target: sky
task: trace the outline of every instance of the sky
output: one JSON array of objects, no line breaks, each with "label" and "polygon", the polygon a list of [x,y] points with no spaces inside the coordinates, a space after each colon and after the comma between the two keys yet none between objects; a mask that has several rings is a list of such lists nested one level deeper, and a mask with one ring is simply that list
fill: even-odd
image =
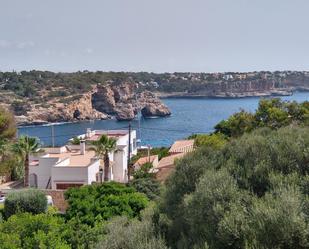
[{"label": "sky", "polygon": [[309,16],[309,0],[0,0],[0,71],[16,71],[37,69],[42,70],[69,72],[81,70],[171,72],[222,72],[233,71],[240,72],[266,70],[309,70],[309,34],[308,30]]}]

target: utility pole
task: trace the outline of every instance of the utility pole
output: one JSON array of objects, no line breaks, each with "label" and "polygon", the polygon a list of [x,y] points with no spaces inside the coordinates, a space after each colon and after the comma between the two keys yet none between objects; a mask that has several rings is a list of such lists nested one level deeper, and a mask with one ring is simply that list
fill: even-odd
[{"label": "utility pole", "polygon": [[52,147],[56,146],[55,145],[54,134],[54,126],[52,123],[51,127],[51,131],[52,141]]},{"label": "utility pole", "polygon": [[131,122],[129,121],[128,131],[129,133],[128,151],[127,167],[128,181],[129,183],[130,179],[130,163],[131,147]]},{"label": "utility pole", "polygon": [[148,147],[148,163],[150,163],[150,145],[146,146]]}]

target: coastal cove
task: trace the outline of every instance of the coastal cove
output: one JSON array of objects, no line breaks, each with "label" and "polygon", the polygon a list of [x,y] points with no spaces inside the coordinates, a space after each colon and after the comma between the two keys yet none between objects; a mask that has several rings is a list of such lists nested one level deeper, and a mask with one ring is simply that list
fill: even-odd
[{"label": "coastal cove", "polygon": [[[212,131],[214,126],[223,119],[227,118],[232,114],[242,109],[252,112],[257,108],[260,97],[249,97],[247,98],[165,98],[161,100],[170,108],[172,115],[168,117],[160,118],[141,118],[140,122],[136,119],[132,121],[132,128],[136,129],[140,128],[137,133],[142,145],[150,145],[154,147],[165,146],[171,145],[175,140],[188,137],[194,133],[208,133]],[[97,120],[93,121],[86,121],[74,123],[66,123],[47,125],[21,127],[17,130],[19,135],[25,134],[26,135],[38,137],[45,146],[50,146],[52,143],[52,131],[54,134],[54,139],[55,145],[63,145],[71,137],[84,133],[87,128],[96,129],[123,129],[128,127],[128,122],[124,121],[108,120]],[[309,100],[309,92],[296,92],[291,96],[280,97],[285,100],[301,102]]]}]

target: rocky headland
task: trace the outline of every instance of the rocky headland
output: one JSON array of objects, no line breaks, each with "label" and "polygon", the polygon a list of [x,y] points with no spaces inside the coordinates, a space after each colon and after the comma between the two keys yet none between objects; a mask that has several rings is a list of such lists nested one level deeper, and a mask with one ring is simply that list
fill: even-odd
[{"label": "rocky headland", "polygon": [[157,116],[163,117],[171,114],[171,113],[167,106],[153,93],[149,91],[145,90],[140,92],[138,88],[138,84],[131,83],[123,83],[125,84],[118,85],[98,86],[96,92],[92,96],[92,104],[93,108],[101,112],[106,114],[115,116],[117,120],[132,120],[137,114],[140,110],[144,117]]},{"label": "rocky headland", "polygon": [[140,92],[138,90],[138,85],[133,83],[123,83],[119,85],[99,85],[95,87],[90,91],[81,95],[78,99],[64,103],[56,99],[55,99],[43,105],[32,105],[30,109],[23,115],[16,115],[16,121],[18,125],[41,124],[56,122],[70,122],[88,120],[93,120],[115,118],[120,121],[134,119],[138,112],[141,112],[144,117],[158,116],[163,117],[170,115],[171,113],[167,106],[153,93],[145,90]]}]

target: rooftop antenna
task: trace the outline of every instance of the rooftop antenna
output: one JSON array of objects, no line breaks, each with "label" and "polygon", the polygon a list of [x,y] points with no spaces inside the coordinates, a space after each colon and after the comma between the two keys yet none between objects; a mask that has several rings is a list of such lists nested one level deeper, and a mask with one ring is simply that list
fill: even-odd
[{"label": "rooftop antenna", "polygon": [[52,143],[52,147],[55,147],[55,143],[54,130],[54,124],[52,124],[51,127],[51,131]]}]

